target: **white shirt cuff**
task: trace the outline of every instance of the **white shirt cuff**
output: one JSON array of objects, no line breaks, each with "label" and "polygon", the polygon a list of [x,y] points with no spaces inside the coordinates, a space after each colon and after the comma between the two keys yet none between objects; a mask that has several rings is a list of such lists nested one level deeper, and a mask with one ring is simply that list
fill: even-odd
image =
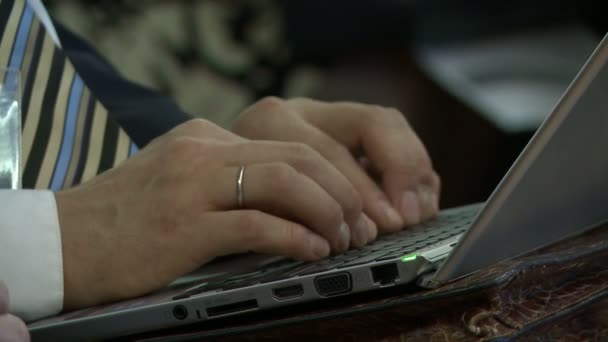
[{"label": "white shirt cuff", "polygon": [[10,300],[9,311],[27,321],[33,320],[55,314],[61,311],[63,304],[63,270],[61,237],[58,217],[54,194],[49,191],[25,190],[0,190],[0,264],[0,277],[8,287]]}]

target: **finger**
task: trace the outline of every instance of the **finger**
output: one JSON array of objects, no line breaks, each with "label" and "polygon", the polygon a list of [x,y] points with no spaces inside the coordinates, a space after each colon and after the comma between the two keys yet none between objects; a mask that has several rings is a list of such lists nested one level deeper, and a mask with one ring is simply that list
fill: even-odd
[{"label": "finger", "polygon": [[414,224],[434,216],[438,212],[439,190],[438,177],[433,171],[431,161],[422,143],[400,112],[392,109],[378,109],[359,130],[362,137],[362,145],[372,165],[381,175],[383,188],[393,204],[400,212],[406,224]]},{"label": "finger", "polygon": [[363,218],[367,221],[368,230],[365,233],[366,239],[367,237],[367,241],[366,243],[370,242],[376,239],[378,234],[378,229],[376,223],[371,220],[366,214],[362,214]]},{"label": "finger", "polygon": [[[417,148],[415,142],[409,142],[405,139],[390,139],[377,132],[370,132],[367,138],[366,150],[376,168],[381,169],[382,186],[385,192],[402,216],[407,225],[417,223],[436,214],[439,206],[439,189],[438,182],[434,180],[437,177],[426,157],[426,153],[423,148]],[[380,149],[389,144],[391,140],[399,143],[395,146],[412,146],[402,153],[381,152]]]},{"label": "finger", "polygon": [[15,316],[9,314],[0,315],[0,341],[23,342],[30,341],[29,333],[26,326],[24,322]]},{"label": "finger", "polygon": [[317,260],[329,255],[330,247],[327,241],[302,225],[256,210],[240,210],[211,213],[206,214],[211,225],[224,228],[212,230],[210,236],[200,237],[205,239],[207,246],[209,240],[214,241],[211,245],[216,247],[216,254],[223,255],[251,251],[260,253],[284,256],[300,260]]},{"label": "finger", "polygon": [[[350,242],[350,229],[344,221],[342,209],[339,203],[324,190],[320,185],[304,174],[300,173],[288,164],[280,162],[252,164],[246,166],[243,173],[243,207],[249,209],[255,209],[298,222],[311,229],[329,241],[334,251],[343,252],[348,249]],[[238,209],[236,187],[236,178],[239,168],[235,167],[227,167],[221,171],[225,177],[219,177],[214,183],[212,203],[220,210]]]},{"label": "finger", "polygon": [[360,129],[362,139],[361,144],[372,165],[381,175],[383,189],[393,204],[399,211],[406,224],[415,224],[422,220],[436,215],[438,209],[439,193],[439,186],[429,157],[423,145],[400,112],[392,110],[386,110],[382,113],[376,113],[377,117]]},{"label": "finger", "polygon": [[439,208],[439,200],[438,195],[440,192],[440,178],[434,171],[428,184],[420,184],[418,187],[418,198],[421,204],[420,207],[421,220],[424,221],[432,218],[438,214]]},{"label": "finger", "polygon": [[[292,105],[302,109],[307,121],[318,127],[323,127],[324,132],[353,151],[357,149],[363,149],[373,169],[381,175],[383,189],[394,207],[398,209],[406,224],[412,224],[437,211],[439,198],[439,184],[434,180],[435,176],[426,150],[401,113],[393,109],[345,102],[329,104],[315,101],[301,99],[296,101],[290,101]],[[418,189],[420,184],[430,187],[430,192]],[[420,191],[424,194],[419,199]],[[359,119],[353,120],[354,115]]]},{"label": "finger", "polygon": [[307,145],[298,143],[271,142],[257,141],[244,144],[239,144],[232,148],[226,150],[226,162],[230,165],[237,166],[241,164],[262,163],[281,161],[287,163],[299,172],[304,174],[316,182],[333,198],[339,203],[342,208],[345,222],[353,229],[360,226],[365,227],[367,223],[362,216],[362,205],[360,195],[351,182],[333,165],[314,149]]},{"label": "finger", "polygon": [[[364,211],[372,221],[376,223],[378,229],[382,232],[392,232],[400,230],[403,226],[404,222],[399,214],[390,203],[386,195],[348,150],[339,143],[319,132],[315,140],[310,144],[316,144],[315,148],[323,155],[335,165],[338,170],[347,177],[360,194],[362,199]],[[370,237],[376,235],[373,229],[369,229]]]},{"label": "finger", "polygon": [[[363,169],[347,148],[312,125],[306,124],[291,129],[292,139],[303,141],[321,153],[349,182],[354,187],[361,198],[363,208],[368,217],[377,224],[371,225],[367,224],[351,225],[351,240],[355,246],[361,246],[377,235],[377,228],[382,232],[396,231],[403,227],[403,221],[399,215],[392,206],[384,193]],[[365,218],[361,217],[361,221],[368,222]]]}]

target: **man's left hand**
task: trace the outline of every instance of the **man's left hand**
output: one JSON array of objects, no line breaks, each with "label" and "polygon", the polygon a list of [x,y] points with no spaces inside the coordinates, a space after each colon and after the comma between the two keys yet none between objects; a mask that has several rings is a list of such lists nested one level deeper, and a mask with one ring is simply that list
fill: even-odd
[{"label": "man's left hand", "polygon": [[[233,132],[250,139],[288,141],[305,143],[317,150],[351,181],[361,195],[365,212],[378,226],[379,232],[394,232],[406,226],[417,223],[437,215],[440,189],[440,178],[433,169],[431,161],[423,144],[409,125],[402,113],[395,109],[347,102],[326,103],[308,99],[283,100],[276,98],[265,98],[243,112],[233,127]],[[355,246],[367,243],[376,236],[363,232],[352,232],[351,236]]]},{"label": "man's left hand", "polygon": [[9,301],[9,295],[7,287],[0,280],[0,342],[22,342],[29,341],[30,339],[29,333],[24,322],[14,315],[8,313]]}]

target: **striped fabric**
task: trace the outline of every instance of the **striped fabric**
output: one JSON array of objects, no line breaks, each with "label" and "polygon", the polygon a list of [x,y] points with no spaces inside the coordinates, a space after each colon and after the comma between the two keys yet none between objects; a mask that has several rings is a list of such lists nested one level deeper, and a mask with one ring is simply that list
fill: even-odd
[{"label": "striped fabric", "polygon": [[24,188],[50,189],[56,191],[85,181],[104,171],[117,165],[136,152],[137,148],[128,136],[110,116],[102,104],[93,96],[62,51],[56,47],[52,39],[25,0],[0,0],[0,66],[21,70],[22,105],[21,106],[23,135],[22,140],[22,183]]}]

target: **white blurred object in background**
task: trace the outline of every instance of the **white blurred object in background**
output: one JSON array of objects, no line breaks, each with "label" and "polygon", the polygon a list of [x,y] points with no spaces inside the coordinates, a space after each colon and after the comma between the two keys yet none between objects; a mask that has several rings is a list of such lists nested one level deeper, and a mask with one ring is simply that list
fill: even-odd
[{"label": "white blurred object in background", "polygon": [[20,78],[19,71],[14,69],[0,69],[0,76],[2,81],[0,84],[0,189],[18,189],[21,185],[21,171],[20,167],[21,147],[21,126],[20,103]]},{"label": "white blurred object in background", "polygon": [[507,133],[515,133],[535,130],[550,112],[568,86],[599,42],[600,38],[580,25],[532,31],[441,45],[422,46],[417,49],[417,60],[423,69],[435,81],[447,91],[469,106],[498,128]]}]

